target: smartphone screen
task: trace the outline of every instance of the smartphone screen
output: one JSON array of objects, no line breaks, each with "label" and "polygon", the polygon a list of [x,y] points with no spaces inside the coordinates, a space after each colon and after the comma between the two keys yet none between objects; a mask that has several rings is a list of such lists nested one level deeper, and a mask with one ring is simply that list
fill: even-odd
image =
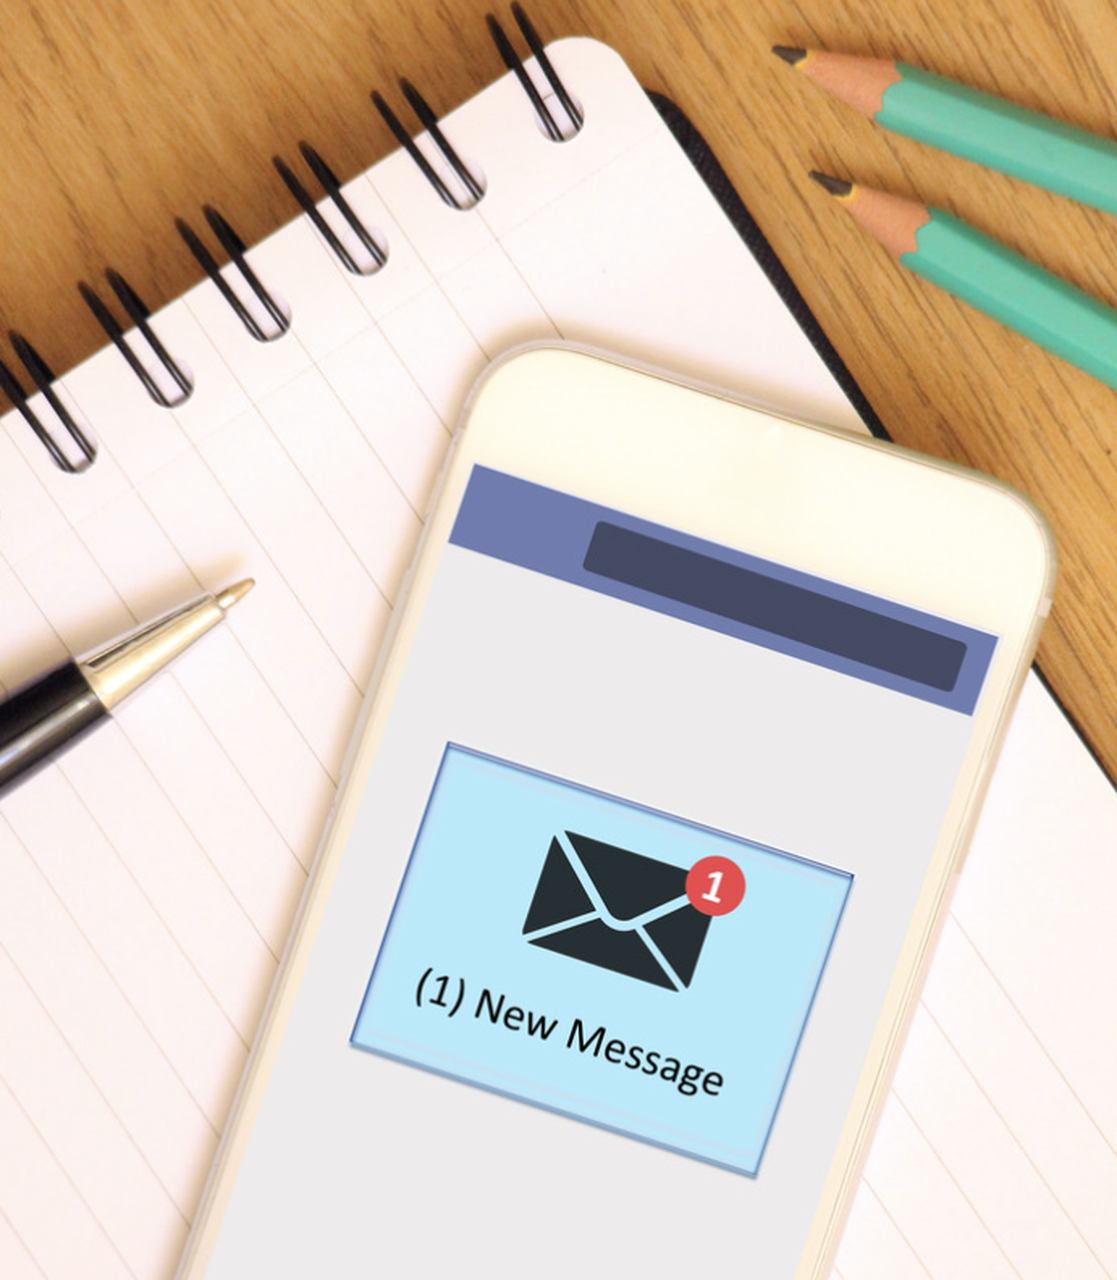
[{"label": "smartphone screen", "polygon": [[243,1275],[300,1258],[324,1274],[363,1255],[390,1274],[451,1274],[464,1256],[508,1275],[517,1258],[536,1274],[567,1274],[593,1256],[592,1273],[664,1274],[702,1258],[713,1273],[788,1277],[795,1269],[964,759],[996,636],[580,497],[474,465],[439,562],[226,1215],[209,1275]]}]

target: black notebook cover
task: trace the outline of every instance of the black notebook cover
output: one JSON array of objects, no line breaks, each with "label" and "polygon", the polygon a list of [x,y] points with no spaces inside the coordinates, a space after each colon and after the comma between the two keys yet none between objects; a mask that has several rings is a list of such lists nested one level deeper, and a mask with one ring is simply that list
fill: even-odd
[{"label": "black notebook cover", "polygon": [[[835,349],[744,203],[706,140],[679,106],[663,95],[647,90],[650,100],[744,242],[872,434],[881,439],[892,439],[851,373]],[[1103,773],[1117,787],[1117,780],[1110,776],[1097,752],[1038,665],[1034,664],[1033,669]]]},{"label": "black notebook cover", "polygon": [[720,206],[765,273],[785,305],[792,314],[872,434],[883,439],[890,438],[883,424],[849,370],[831,343],[745,205],[708,143],[681,108],[668,98],[648,90],[648,96],[699,175],[717,200]]}]

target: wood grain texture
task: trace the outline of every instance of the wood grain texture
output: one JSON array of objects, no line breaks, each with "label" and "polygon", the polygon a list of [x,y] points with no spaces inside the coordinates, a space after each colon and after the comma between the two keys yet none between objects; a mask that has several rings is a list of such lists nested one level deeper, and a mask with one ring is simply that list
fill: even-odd
[{"label": "wood grain texture", "polygon": [[[1117,465],[1115,393],[900,270],[805,177],[811,166],[947,208],[1117,306],[1114,219],[879,130],[770,56],[775,42],[904,59],[1104,133],[1117,134],[1117,9],[1106,0],[935,0],[870,0],[840,7],[829,0],[619,0],[535,0],[530,9],[544,37],[589,33],[619,48],[644,84],[674,97],[702,129],[813,309],[897,441],[986,469],[1030,494],[1052,521],[1062,558],[1058,599],[1041,647],[1041,667],[1112,774],[1117,772]],[[66,0],[6,0],[0,56],[0,152],[5,160],[0,211],[0,323],[24,330],[59,370],[100,346],[100,334],[73,287],[111,264],[123,269],[151,306],[168,301],[200,275],[172,227],[175,215],[195,217],[203,200],[215,203],[250,243],[290,217],[294,207],[268,162],[306,137],[347,178],[393,149],[389,132],[369,106],[367,92],[405,72],[443,112],[504,70],[483,26],[489,0],[240,0],[234,7],[211,0]]]}]

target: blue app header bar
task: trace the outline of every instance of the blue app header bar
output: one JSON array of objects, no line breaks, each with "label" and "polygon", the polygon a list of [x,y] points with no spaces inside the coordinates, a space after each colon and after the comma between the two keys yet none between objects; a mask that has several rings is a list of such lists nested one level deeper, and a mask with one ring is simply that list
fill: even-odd
[{"label": "blue app header bar", "polygon": [[973,713],[997,640],[992,635],[484,467],[474,466],[450,539],[452,544],[966,714]]}]

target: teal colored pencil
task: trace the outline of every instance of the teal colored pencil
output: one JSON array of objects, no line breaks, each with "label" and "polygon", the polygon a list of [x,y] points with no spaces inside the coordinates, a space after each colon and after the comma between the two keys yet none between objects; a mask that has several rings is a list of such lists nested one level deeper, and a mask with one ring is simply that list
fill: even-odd
[{"label": "teal colored pencil", "polygon": [[1117,311],[946,212],[823,174],[810,174],[828,192],[905,267],[937,285],[1109,385],[1117,389]]},{"label": "teal colored pencil", "polygon": [[809,78],[888,129],[1106,211],[1117,214],[1117,143],[991,95],[905,64],[776,45],[773,51]]}]

